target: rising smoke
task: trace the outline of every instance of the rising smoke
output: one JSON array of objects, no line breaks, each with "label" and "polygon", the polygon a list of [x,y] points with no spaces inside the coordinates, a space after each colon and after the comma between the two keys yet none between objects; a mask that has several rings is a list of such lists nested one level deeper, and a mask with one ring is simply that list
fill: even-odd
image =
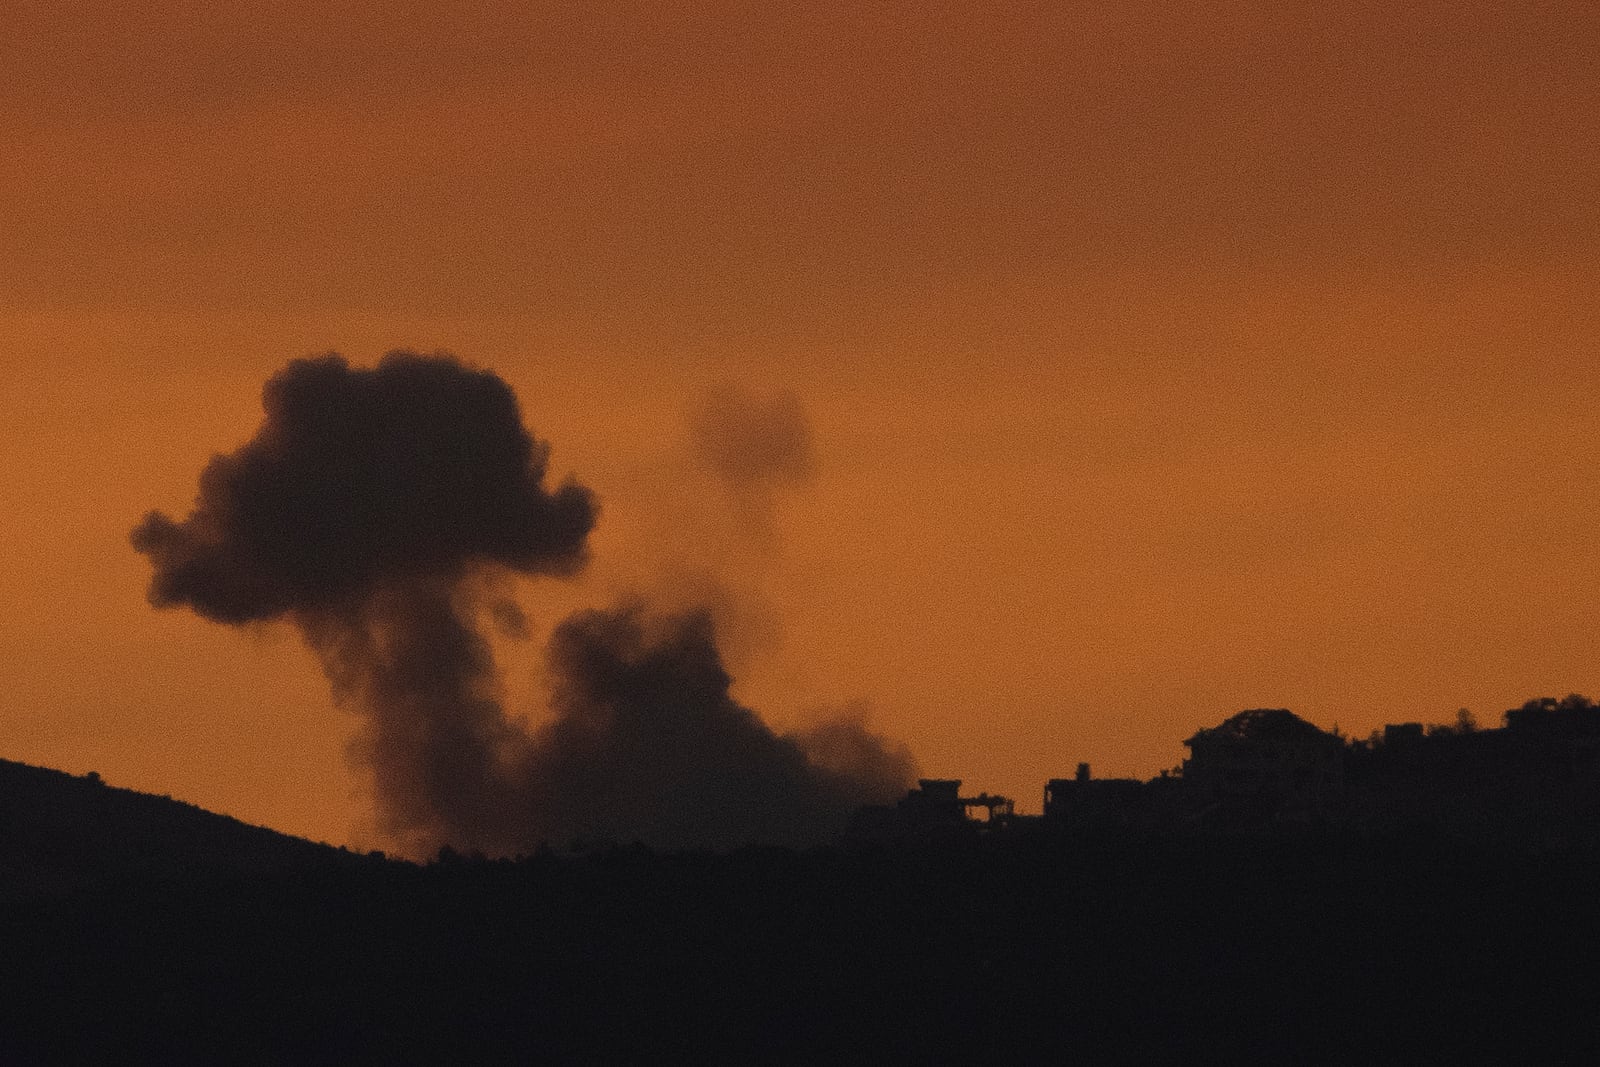
[{"label": "rising smoke", "polygon": [[545,838],[573,830],[601,839],[640,838],[698,847],[749,841],[804,845],[839,833],[849,812],[862,804],[886,802],[903,791],[914,771],[909,754],[852,724],[858,743],[882,754],[882,762],[864,774],[814,761],[800,738],[776,735],[754,712],[733,701],[708,611],[653,617],[639,604],[579,613],[559,625],[549,646],[556,718],[539,737],[534,762],[535,817]]},{"label": "rising smoke", "polygon": [[894,796],[913,773],[909,756],[851,723],[848,746],[871,757],[846,765],[810,756],[801,738],[780,736],[732,699],[708,611],[654,615],[640,603],[579,614],[557,627],[548,654],[554,697],[550,721],[534,733],[508,718],[486,629],[526,630],[519,611],[499,591],[504,573],[565,575],[582,567],[597,511],[593,493],[572,482],[545,488],[548,448],[524,430],[516,398],[502,379],[445,356],[396,352],[371,370],[353,369],[337,355],[291,362],[264,387],[265,421],[253,439],[232,454],[215,456],[202,474],[196,507],[181,523],[153,511],[133,531],[131,541],[155,566],[149,596],[156,607],[183,606],[229,625],[286,618],[297,626],[323,667],[338,701],[364,716],[352,753],[371,772],[381,829],[413,855],[447,844],[504,855],[574,838],[644,841],[662,847],[808,842],[836,833],[854,806]]}]

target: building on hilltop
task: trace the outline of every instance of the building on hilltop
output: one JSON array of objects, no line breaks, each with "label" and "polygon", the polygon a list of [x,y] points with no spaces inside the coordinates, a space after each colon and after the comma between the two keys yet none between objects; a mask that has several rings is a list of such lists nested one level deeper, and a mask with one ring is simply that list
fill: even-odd
[{"label": "building on hilltop", "polygon": [[885,805],[871,805],[858,810],[847,833],[850,838],[860,840],[884,840],[927,837],[1005,828],[1015,821],[1014,802],[1009,798],[984,792],[974,796],[961,796],[959,779],[919,779],[917,788],[912,789],[892,808]]},{"label": "building on hilltop", "polygon": [[1506,711],[1504,715],[1506,729],[1514,736],[1531,740],[1554,740],[1580,743],[1600,738],[1600,706],[1580,695],[1574,694],[1560,700],[1547,697],[1528,701],[1519,708]]},{"label": "building on hilltop", "polygon": [[1149,821],[1154,793],[1150,785],[1135,779],[1093,779],[1089,763],[1079,763],[1075,777],[1051,779],[1045,785],[1043,815],[1047,824],[1054,826],[1096,827]]},{"label": "building on hilltop", "polygon": [[909,828],[925,828],[964,823],[966,814],[959,795],[961,780],[920,779],[917,788],[911,789],[897,804],[895,810],[897,822]]},{"label": "building on hilltop", "polygon": [[1455,726],[1424,727],[1415,723],[1390,725],[1366,741],[1350,746],[1345,759],[1352,820],[1358,825],[1377,828],[1423,828],[1554,845],[1600,840],[1600,707],[1580,695],[1560,699],[1540,698],[1505,712],[1503,728],[1478,728],[1467,715]]},{"label": "building on hilltop", "polygon": [[1453,726],[1406,722],[1386,725],[1368,738],[1348,743],[1283,709],[1251,709],[1199,731],[1183,743],[1191,750],[1179,773],[1146,780],[1093,778],[1088,763],[1079,763],[1075,777],[1051,779],[1045,786],[1042,816],[1017,816],[1009,799],[984,793],[964,797],[959,779],[923,779],[896,804],[862,807],[849,826],[848,839],[859,842],[958,842],[992,836],[1066,839],[1081,834],[1162,832],[1183,828],[1272,833],[1295,825],[1339,828],[1351,832],[1449,832],[1557,846],[1600,843],[1600,705],[1576,694],[1563,699],[1542,698],[1506,712],[1504,728],[1483,729],[1463,710]]},{"label": "building on hilltop", "polygon": [[1191,754],[1183,763],[1183,782],[1192,802],[1204,810],[1218,806],[1245,807],[1273,817],[1292,819],[1322,814],[1338,802],[1344,791],[1343,741],[1283,709],[1253,709],[1240,712],[1215,727],[1202,729],[1184,742]]}]

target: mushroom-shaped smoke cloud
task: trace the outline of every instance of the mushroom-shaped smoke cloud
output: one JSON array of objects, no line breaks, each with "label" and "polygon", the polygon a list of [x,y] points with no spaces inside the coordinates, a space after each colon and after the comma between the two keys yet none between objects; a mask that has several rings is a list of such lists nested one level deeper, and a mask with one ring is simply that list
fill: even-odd
[{"label": "mushroom-shaped smoke cloud", "polygon": [[879,754],[870,773],[848,773],[809,758],[801,741],[779,736],[731,698],[707,614],[653,620],[638,605],[578,615],[558,628],[549,656],[557,695],[552,721],[534,735],[509,719],[500,700],[499,675],[482,626],[505,608],[484,598],[485,578],[500,572],[563,575],[582,567],[597,511],[593,493],[576,483],[545,488],[548,448],[525,430],[515,395],[498,375],[466,367],[450,356],[395,352],[371,369],[354,369],[336,355],[291,362],[264,389],[265,421],[253,439],[232,454],[215,456],[203,472],[195,508],[182,522],[153,511],[133,531],[131,541],[155,566],[149,596],[156,607],[185,607],[228,625],[287,618],[299,627],[342,702],[361,711],[365,726],[352,751],[371,769],[382,828],[402,847],[419,854],[445,844],[503,854],[528,849],[540,841],[599,835],[669,846],[813,841],[837,829],[854,805],[892,796],[912,774],[909,756],[859,729],[858,743]]}]

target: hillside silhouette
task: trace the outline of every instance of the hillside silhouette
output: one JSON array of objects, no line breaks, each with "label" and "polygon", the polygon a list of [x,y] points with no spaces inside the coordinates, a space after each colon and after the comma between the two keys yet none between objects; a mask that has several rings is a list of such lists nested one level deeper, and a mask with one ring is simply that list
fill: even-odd
[{"label": "hillside silhouette", "polygon": [[659,853],[640,846],[541,849],[520,859],[475,859],[447,850],[427,866],[356,855],[247,826],[186,805],[20,764],[0,764],[6,884],[0,916],[0,1063],[90,1063],[929,1062],[1587,1062],[1600,1052],[1590,992],[1600,973],[1599,853],[1584,844],[1521,843],[1394,829],[1199,823],[1185,832],[1073,821],[1047,832],[948,836],[812,848]]},{"label": "hillside silhouette", "polygon": [[342,850],[252,825],[180,801],[107,785],[95,774],[80,776],[0,759],[0,902],[76,892],[138,880],[184,880],[203,872],[257,875],[300,870],[318,865],[355,863],[365,859]]}]

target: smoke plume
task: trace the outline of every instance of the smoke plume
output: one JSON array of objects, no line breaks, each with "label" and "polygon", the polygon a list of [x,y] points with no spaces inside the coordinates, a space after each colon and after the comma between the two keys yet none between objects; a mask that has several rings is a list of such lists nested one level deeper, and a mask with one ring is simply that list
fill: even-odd
[{"label": "smoke plume", "polygon": [[713,846],[746,841],[799,844],[827,839],[843,829],[843,816],[864,803],[884,803],[901,793],[914,772],[907,751],[891,748],[856,724],[839,724],[854,733],[856,743],[880,753],[883,761],[863,775],[854,768],[835,769],[813,760],[801,738],[777,735],[753,713],[733,700],[708,611],[651,617],[639,603],[577,614],[560,625],[549,646],[556,718],[539,737],[535,757],[536,814],[545,837],[575,829],[583,835],[603,839],[639,838],[688,846]]},{"label": "smoke plume", "polygon": [[515,396],[502,379],[448,357],[395,352],[370,370],[353,369],[337,355],[291,362],[264,388],[265,421],[253,439],[232,454],[215,456],[202,473],[195,509],[181,522],[152,511],[130,536],[155,567],[148,597],[157,608],[181,606],[228,625],[286,618],[296,625],[319,660],[338,701],[364,716],[352,753],[371,772],[381,829],[409,852],[424,853],[445,844],[503,855],[577,837],[643,841],[665,847],[816,841],[838,830],[856,804],[892,797],[912,774],[909,758],[854,724],[840,724],[861,757],[848,766],[811,758],[802,739],[779,736],[732,698],[708,612],[654,617],[639,604],[580,614],[559,626],[548,649],[553,700],[550,721],[533,733],[507,716],[487,632],[526,633],[525,619],[504,592],[505,573],[564,575],[581,568],[597,510],[592,492],[572,482],[546,489],[547,446],[526,432]]}]

